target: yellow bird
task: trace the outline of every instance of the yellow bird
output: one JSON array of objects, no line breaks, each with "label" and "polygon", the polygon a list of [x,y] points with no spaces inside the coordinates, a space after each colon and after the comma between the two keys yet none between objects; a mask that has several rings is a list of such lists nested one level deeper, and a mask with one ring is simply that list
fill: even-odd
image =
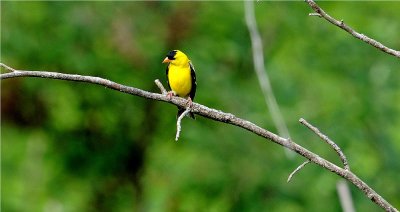
[{"label": "yellow bird", "polygon": [[[170,97],[173,95],[176,95],[180,97],[187,98],[189,107],[194,99],[197,85],[196,80],[195,70],[191,62],[187,56],[181,51],[177,50],[173,50],[168,53],[162,63],[169,63],[166,70],[167,80],[168,85],[171,90],[167,95]],[[184,108],[178,107],[178,111],[177,118],[186,110]],[[188,116],[195,119],[194,114],[189,111]]]}]

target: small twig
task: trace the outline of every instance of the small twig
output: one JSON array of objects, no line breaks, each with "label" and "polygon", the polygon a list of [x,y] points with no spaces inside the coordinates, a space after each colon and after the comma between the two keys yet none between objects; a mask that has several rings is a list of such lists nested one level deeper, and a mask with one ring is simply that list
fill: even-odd
[{"label": "small twig", "polygon": [[157,86],[160,90],[162,94],[167,94],[167,92],[163,85],[162,84],[159,80],[160,79],[157,79],[154,81]]},{"label": "small twig", "polygon": [[2,67],[7,70],[13,72],[17,71],[16,70],[2,63],[0,63],[0,67]]},{"label": "small twig", "polygon": [[184,116],[185,117],[190,111],[190,107],[187,107],[185,111],[178,117],[177,122],[177,130],[175,140],[176,141],[180,140],[179,139],[180,134],[181,130],[181,122]]},{"label": "small twig", "polygon": [[312,161],[308,160],[306,161],[296,168],[289,176],[287,180],[287,182],[291,182],[290,181],[294,175],[295,174],[306,165]]},{"label": "small twig", "polygon": [[344,154],[341,150],[339,146],[331,140],[325,135],[319,131],[319,129],[313,126],[304,119],[302,118],[300,118],[299,122],[306,126],[308,128],[321,138],[323,140],[331,146],[337,153],[342,161],[345,170],[350,170],[347,160]]},{"label": "small twig", "polygon": [[322,17],[319,13],[309,13],[309,16],[315,16]]},{"label": "small twig", "polygon": [[[190,107],[186,107],[188,108],[177,118],[177,130],[175,140],[178,141],[179,139],[180,134],[181,130],[181,122],[184,116],[185,117],[190,111]],[[160,79],[157,79],[154,81],[157,86],[160,90],[163,95],[167,94],[167,92],[163,85],[162,84],[159,80]]]},{"label": "small twig", "polygon": [[315,13],[311,13],[308,15],[314,16],[318,16],[323,18],[329,22],[344,30],[350,34],[354,37],[361,40],[378,49],[386,53],[394,56],[398,58],[400,58],[400,51],[389,48],[377,41],[363,34],[357,32],[343,22],[343,20],[339,21],[335,19],[328,14],[322,9],[312,0],[305,0],[305,2],[309,4],[312,9],[319,15],[315,15]]}]

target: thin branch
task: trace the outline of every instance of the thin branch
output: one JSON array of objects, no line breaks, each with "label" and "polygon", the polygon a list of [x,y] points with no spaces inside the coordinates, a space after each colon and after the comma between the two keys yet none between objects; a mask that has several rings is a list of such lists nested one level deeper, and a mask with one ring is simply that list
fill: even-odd
[{"label": "thin branch", "polygon": [[309,163],[310,163],[310,160],[308,160],[306,161],[296,168],[289,176],[287,180],[287,182],[291,182],[290,181],[294,175],[295,174]]},{"label": "thin branch", "polygon": [[[178,141],[180,136],[181,128],[181,122],[184,116],[185,117],[190,111],[190,107],[187,107],[185,111],[181,114],[180,115],[177,119],[177,128],[175,140]],[[166,95],[167,93],[166,89],[164,87],[161,82],[157,79],[156,78],[155,83],[160,90],[162,94]]]},{"label": "thin branch", "polygon": [[160,81],[161,80],[156,79],[155,82],[155,83],[160,90],[162,94],[167,94],[167,91],[166,90]]},{"label": "thin branch", "polygon": [[2,63],[0,63],[0,67],[2,67],[7,70],[11,72],[15,72],[16,70]]},{"label": "thin branch", "polygon": [[[367,196],[373,202],[388,211],[399,211],[389,203],[352,172],[341,168],[312,152],[294,142],[289,139],[281,137],[267,130],[262,128],[251,122],[237,117],[233,114],[210,108],[200,104],[193,102],[190,110],[194,113],[206,118],[225,123],[237,126],[259,136],[269,140],[293,151],[314,163],[340,176],[353,184]],[[21,77],[34,77],[83,82],[100,85],[121,92],[153,100],[161,101],[185,108],[187,107],[187,100],[179,97],[173,96],[170,98],[163,94],[154,93],[116,83],[112,81],[98,77],[87,76],[41,71],[28,71],[16,70],[15,72],[0,74],[0,80]]]},{"label": "thin branch", "polygon": [[[279,135],[285,138],[290,138],[289,130],[286,125],[273,92],[272,88],[267,72],[265,68],[264,57],[262,41],[260,34],[257,28],[257,24],[254,11],[254,1],[244,1],[245,11],[245,18],[247,27],[250,34],[251,42],[252,46],[254,67],[266,104],[271,114],[272,120],[278,131]],[[292,152],[286,151],[288,156],[293,156]]]},{"label": "thin branch", "polygon": [[[319,17],[323,18],[329,22],[340,28],[344,30],[350,34],[354,37],[361,40],[378,49],[386,53],[394,56],[398,58],[400,58],[400,51],[389,48],[377,41],[363,34],[359,33],[344,23],[343,19],[339,21],[335,19],[328,14],[322,9],[312,0],[305,0],[305,2],[309,4],[312,9],[317,13]],[[308,15],[312,16],[316,16],[315,13],[311,13]]]},{"label": "thin branch", "polygon": [[319,129],[315,127],[306,121],[306,120],[302,118],[298,121],[301,123],[311,130],[323,140],[327,143],[336,151],[340,158],[344,166],[345,171],[346,170],[350,170],[350,168],[348,164],[348,162],[345,155],[344,154],[341,150],[339,146],[331,140],[330,140],[328,136],[324,135],[323,133],[319,131]]},{"label": "thin branch", "polygon": [[178,141],[179,139],[180,134],[181,130],[181,122],[184,116],[185,117],[190,111],[190,107],[187,107],[185,111],[177,118],[177,130],[176,134],[175,141]]},{"label": "thin branch", "polygon": [[315,16],[322,17],[320,14],[316,13],[309,13],[309,16]]},{"label": "thin branch", "polygon": [[[339,146],[337,145],[325,135],[319,131],[319,129],[313,126],[304,119],[302,117],[299,121],[308,128],[316,134],[323,140],[327,143],[336,151],[343,163],[345,170],[350,170],[347,160],[344,154],[341,150]],[[350,208],[349,203],[353,202],[352,201],[350,193],[343,193],[347,190],[348,191],[349,189],[347,184],[342,184],[340,188],[337,185],[337,191],[340,197],[340,202],[345,212],[351,212]]]}]

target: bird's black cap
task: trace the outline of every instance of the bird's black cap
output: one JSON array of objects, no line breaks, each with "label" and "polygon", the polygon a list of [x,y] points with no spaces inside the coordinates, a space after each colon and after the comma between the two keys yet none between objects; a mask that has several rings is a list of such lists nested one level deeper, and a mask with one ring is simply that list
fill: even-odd
[{"label": "bird's black cap", "polygon": [[174,50],[172,51],[171,51],[166,55],[169,60],[173,60],[176,58],[174,58],[177,52],[178,51]]}]

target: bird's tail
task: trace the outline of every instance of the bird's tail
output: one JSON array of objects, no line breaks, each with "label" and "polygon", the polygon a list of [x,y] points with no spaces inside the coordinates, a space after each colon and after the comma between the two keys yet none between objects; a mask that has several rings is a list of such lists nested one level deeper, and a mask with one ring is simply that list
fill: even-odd
[{"label": "bird's tail", "polygon": [[[181,107],[178,107],[178,109],[177,118],[181,116],[180,115],[184,112],[185,112],[186,109]],[[189,118],[195,119],[195,117],[193,113],[192,112],[188,112],[186,116],[191,117]]]}]

